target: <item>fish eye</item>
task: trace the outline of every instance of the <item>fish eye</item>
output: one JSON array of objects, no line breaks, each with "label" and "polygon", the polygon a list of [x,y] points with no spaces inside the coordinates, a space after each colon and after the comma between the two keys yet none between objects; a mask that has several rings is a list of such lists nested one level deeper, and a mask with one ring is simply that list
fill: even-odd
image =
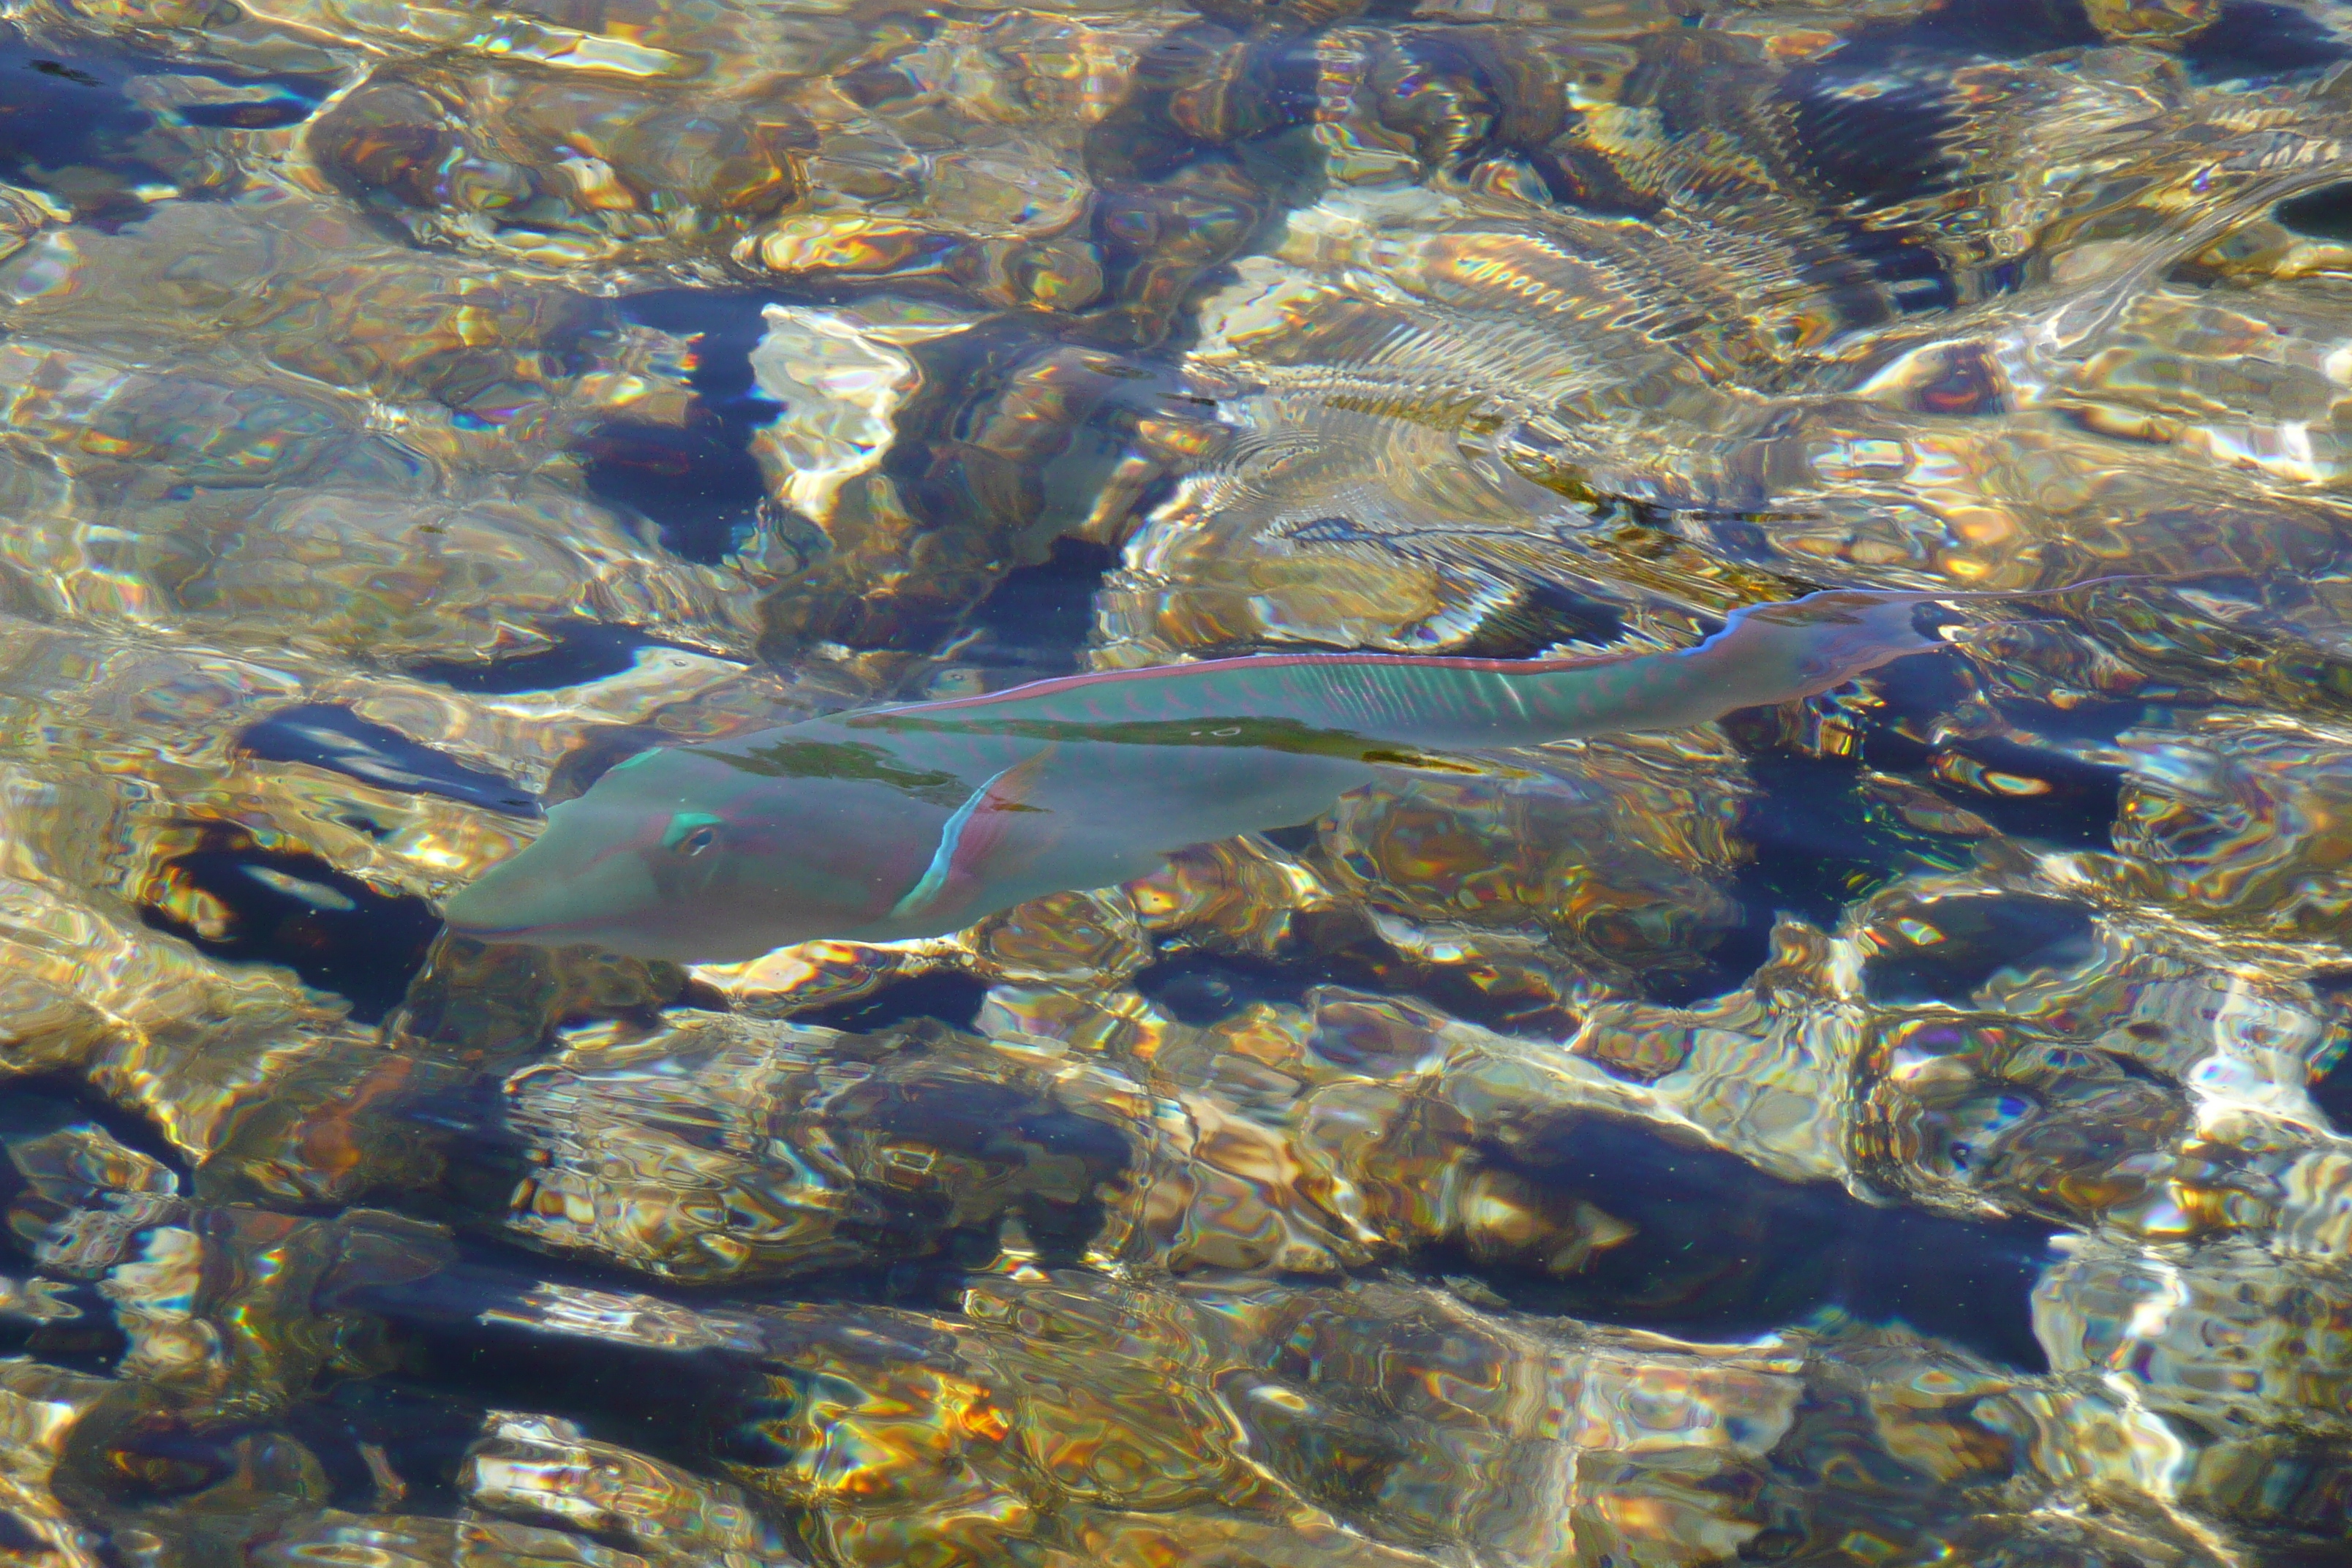
[{"label": "fish eye", "polygon": [[671,817],[662,838],[663,847],[691,856],[704,853],[717,843],[721,818],[704,813],[680,812]]}]

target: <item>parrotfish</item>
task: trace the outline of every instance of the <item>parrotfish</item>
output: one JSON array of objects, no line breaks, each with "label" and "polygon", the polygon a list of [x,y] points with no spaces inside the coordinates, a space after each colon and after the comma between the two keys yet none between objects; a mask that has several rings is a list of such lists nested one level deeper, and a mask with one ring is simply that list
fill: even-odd
[{"label": "parrotfish", "polygon": [[1806,698],[1941,641],[1916,624],[1924,605],[1976,595],[1842,591],[1742,609],[1715,636],[1687,650],[1540,661],[1359,654],[1263,655],[1053,679],[981,696],[853,710],[710,744],[648,751],[614,766],[579,797],[551,808],[542,836],[450,899],[445,911],[454,931],[480,940],[552,946],[584,942],[646,958],[730,963],[803,940],[890,941],[945,935],[1012,906],[1057,891],[1108,887],[1147,875],[1183,847],[1312,821],[1345,793],[1394,770],[1484,771],[1476,754],[1596,734],[1680,731],[1741,709]]}]

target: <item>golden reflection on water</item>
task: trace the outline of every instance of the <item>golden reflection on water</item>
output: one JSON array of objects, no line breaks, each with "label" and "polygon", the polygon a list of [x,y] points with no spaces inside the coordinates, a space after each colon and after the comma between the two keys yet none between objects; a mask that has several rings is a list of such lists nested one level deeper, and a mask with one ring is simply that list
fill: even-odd
[{"label": "golden reflection on water", "polygon": [[[69,1567],[1595,1568],[1769,1563],[2304,1568],[2352,1552],[2352,30],[2322,0],[1297,0],[956,5],[26,2],[0,28],[0,1135],[8,1173],[0,1321],[0,1557]],[[1483,772],[1404,771],[1292,830],[1188,849],[1138,882],[1041,899],[933,942],[820,942],[702,968],[448,939],[432,910],[617,760],[846,707],[1248,650],[1345,648],[1503,657],[1689,647],[1737,606],[1824,587],[2049,589],[2080,594],[1966,609],[1948,651],[1685,733],[1557,743]]]}]

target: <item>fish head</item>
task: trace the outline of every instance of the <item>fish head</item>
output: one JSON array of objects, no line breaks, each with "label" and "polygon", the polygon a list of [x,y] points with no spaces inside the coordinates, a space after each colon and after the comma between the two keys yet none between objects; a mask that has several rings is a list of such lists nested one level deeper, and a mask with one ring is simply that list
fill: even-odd
[{"label": "fish head", "polygon": [[476,940],[551,947],[588,943],[630,956],[686,962],[730,962],[753,957],[777,946],[840,933],[871,920],[877,890],[835,874],[845,847],[837,823],[829,833],[820,802],[790,813],[755,810],[739,773],[692,751],[664,750],[643,754],[610,771],[582,796],[551,807],[540,837],[447,900],[443,912],[452,931]]}]

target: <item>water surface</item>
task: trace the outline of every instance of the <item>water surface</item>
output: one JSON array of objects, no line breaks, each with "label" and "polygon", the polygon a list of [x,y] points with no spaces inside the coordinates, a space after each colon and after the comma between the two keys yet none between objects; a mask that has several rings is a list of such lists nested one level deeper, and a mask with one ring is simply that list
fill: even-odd
[{"label": "water surface", "polygon": [[[0,17],[0,1558],[61,1568],[1691,1568],[1716,1563],[2321,1568],[2352,1543],[2352,9],[2318,0],[1197,0],[1193,5],[26,0]],[[1236,653],[1362,650],[1520,658],[1689,647],[1741,606],[1823,589],[2053,590],[1955,606],[1948,644],[1821,696],[1666,735],[1593,738],[1357,787],[1318,820],[1188,850],[1141,881],[1041,899],[938,942],[811,944],[720,967],[457,941],[437,907],[623,760],[850,708]]]}]

